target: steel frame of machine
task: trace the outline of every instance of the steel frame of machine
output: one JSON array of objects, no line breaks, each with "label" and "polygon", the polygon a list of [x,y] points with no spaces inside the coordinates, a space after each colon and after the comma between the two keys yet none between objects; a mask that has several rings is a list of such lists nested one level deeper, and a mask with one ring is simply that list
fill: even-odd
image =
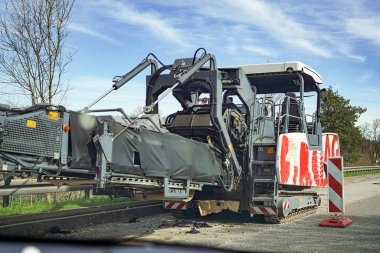
[{"label": "steel frame of machine", "polygon": [[[292,62],[277,64],[247,65],[217,68],[215,56],[206,52],[198,60],[195,53],[193,58],[178,59],[170,66],[163,65],[159,70],[155,60],[146,58],[132,70],[116,80],[113,87],[80,112],[88,114],[103,112],[118,111],[123,115],[124,129],[117,133],[111,133],[107,122],[102,122],[102,132],[95,135],[92,140],[96,148],[96,170],[75,170],[68,167],[69,143],[69,131],[64,131],[64,126],[70,126],[70,112],[61,112],[59,132],[60,152],[51,159],[36,160],[31,158],[26,154],[8,152],[0,147],[0,155],[12,171],[24,170],[50,175],[73,175],[77,177],[90,177],[95,174],[100,189],[114,184],[143,188],[160,188],[164,190],[164,198],[183,204],[183,199],[192,198],[193,203],[188,202],[184,205],[194,206],[194,201],[239,201],[239,211],[249,211],[252,215],[261,214],[268,216],[285,217],[298,210],[316,207],[320,202],[319,196],[312,192],[302,191],[313,186],[324,187],[324,180],[315,181],[316,173],[322,178],[324,172],[321,167],[321,163],[316,164],[316,160],[323,160],[322,130],[319,120],[319,99],[320,93],[319,84],[323,82],[318,73],[300,62]],[[112,159],[113,143],[116,138],[138,121],[144,119],[150,120],[149,114],[158,113],[158,106],[162,99],[172,93],[181,103],[184,109],[172,115],[173,120],[179,115],[193,119],[199,110],[209,118],[206,125],[199,125],[214,130],[214,135],[200,136],[202,140],[220,153],[223,164],[222,175],[217,182],[200,182],[189,179],[181,180],[169,177],[157,178],[143,177],[126,173],[114,173],[108,169]],[[91,110],[90,108],[113,91],[120,88],[148,67],[151,67],[151,75],[147,77],[146,102],[143,113],[131,120],[122,109]],[[313,172],[293,183],[286,183],[282,172],[285,168],[282,164],[288,162],[281,155],[283,146],[279,145],[280,139],[291,135],[293,131],[305,140],[300,145],[306,149]],[[317,110],[311,123],[306,122],[304,99],[304,92],[317,92]],[[278,104],[267,94],[294,92],[299,93],[299,99],[287,94]],[[191,134],[185,132],[172,121],[168,129],[181,133],[187,138],[192,138]],[[0,135],[2,142],[7,130],[4,122],[8,119],[6,115],[0,119]],[[201,93],[209,93],[209,104],[199,105]],[[209,196],[202,196],[204,188],[225,192]],[[242,104],[240,108],[232,102],[232,97],[237,97]],[[154,130],[160,132],[160,127],[151,120]],[[297,122],[295,131],[291,122]],[[291,114],[294,107],[298,115]],[[295,173],[292,168],[287,168],[291,173]],[[162,74],[166,70],[170,70],[169,74]],[[309,171],[308,166],[300,168]]]}]

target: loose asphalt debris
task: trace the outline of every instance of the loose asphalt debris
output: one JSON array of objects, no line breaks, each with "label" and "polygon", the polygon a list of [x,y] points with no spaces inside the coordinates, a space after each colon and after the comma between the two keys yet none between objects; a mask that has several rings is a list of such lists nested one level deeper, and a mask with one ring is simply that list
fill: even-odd
[{"label": "loose asphalt debris", "polygon": [[193,222],[182,220],[163,220],[159,228],[166,227],[191,227],[191,229],[185,233],[191,234],[195,234],[200,233],[199,228],[206,228],[211,227],[207,222],[201,221],[202,222],[192,221]]},{"label": "loose asphalt debris", "polygon": [[177,220],[163,220],[161,224],[160,223],[159,228],[166,227],[190,227],[192,228],[188,231],[184,233],[189,234],[196,234],[200,233],[199,229],[202,228],[206,228],[213,227],[206,222],[202,221],[191,221],[181,220],[175,219]]},{"label": "loose asphalt debris", "polygon": [[163,220],[161,224],[160,226],[159,224],[159,228],[164,227],[183,227],[187,226],[186,222],[183,220]]},{"label": "loose asphalt debris", "polygon": [[201,232],[195,228],[197,227],[193,226],[190,230],[191,231],[187,231],[186,233],[191,234],[196,234]]},{"label": "loose asphalt debris", "polygon": [[70,231],[62,229],[60,226],[55,226],[50,229],[50,233],[55,234],[69,234],[72,232]]},{"label": "loose asphalt debris", "polygon": [[203,221],[201,222],[199,222],[193,221],[193,227],[200,228],[211,227],[208,223]]},{"label": "loose asphalt debris", "polygon": [[139,222],[139,221],[138,217],[134,217],[136,218],[129,219],[128,222],[129,223],[134,223]]}]

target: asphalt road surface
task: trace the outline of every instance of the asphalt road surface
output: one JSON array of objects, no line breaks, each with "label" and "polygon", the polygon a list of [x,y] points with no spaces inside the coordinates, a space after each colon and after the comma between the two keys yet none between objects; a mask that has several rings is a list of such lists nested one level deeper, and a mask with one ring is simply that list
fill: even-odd
[{"label": "asphalt road surface", "polygon": [[322,198],[322,204],[316,214],[305,217],[283,224],[266,224],[261,217],[253,219],[247,216],[231,213],[219,214],[195,220],[205,226],[192,231],[192,220],[179,221],[173,223],[174,219],[168,214],[163,214],[158,216],[142,218],[136,221],[105,224],[77,230],[65,235],[48,235],[53,237],[76,238],[94,238],[94,236],[113,238],[126,238],[136,236],[144,240],[156,240],[160,242],[199,245],[244,251],[293,252],[380,252],[380,174],[345,178],[345,186],[346,216],[353,220],[353,224],[346,228],[334,228],[320,227],[319,223],[328,217],[326,205],[326,189],[320,191]]},{"label": "asphalt road surface", "polygon": [[[334,228],[320,227],[319,223],[330,216],[326,214],[327,208],[326,190],[320,191],[322,198],[322,205],[316,214],[283,224],[263,224],[258,220],[252,223],[246,218],[241,217],[242,223],[233,220],[221,224],[217,221],[206,221],[212,226],[208,228],[200,228],[199,233],[193,234],[188,233],[190,228],[168,228],[157,230],[143,238],[151,240],[164,240],[168,242],[176,242],[188,244],[197,244],[237,250],[258,251],[293,252],[304,252],[308,251],[317,252],[380,252],[380,174],[346,178],[345,185],[346,216],[353,220],[353,224],[346,228]],[[224,220],[221,216],[220,221]]]}]

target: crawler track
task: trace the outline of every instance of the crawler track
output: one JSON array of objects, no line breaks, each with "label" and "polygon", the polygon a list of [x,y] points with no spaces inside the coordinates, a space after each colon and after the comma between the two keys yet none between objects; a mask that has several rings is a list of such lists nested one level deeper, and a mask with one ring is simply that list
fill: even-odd
[{"label": "crawler track", "polygon": [[264,218],[267,223],[277,224],[282,223],[286,223],[312,214],[316,213],[317,207],[315,206],[313,207],[309,207],[297,210],[290,213],[289,214],[287,217],[269,216],[265,216]]},{"label": "crawler track", "polygon": [[[277,224],[281,223],[285,223],[307,216],[316,213],[318,206],[311,206],[309,207],[308,207],[296,210],[290,213],[285,217],[280,217],[276,215],[270,216],[265,216],[264,218],[267,223]],[[279,194],[281,196],[301,196],[299,195],[307,196],[305,195],[312,196],[318,196],[317,192],[309,190],[306,190],[302,191],[295,192],[291,191],[280,191]]]},{"label": "crawler track", "polygon": [[77,209],[45,213],[0,218],[0,235],[5,236],[32,237],[39,237],[54,230],[57,231],[66,231],[74,228],[118,221],[124,221],[141,217],[154,215],[165,212],[165,209],[163,209],[161,201],[141,201],[137,202],[133,202]]}]

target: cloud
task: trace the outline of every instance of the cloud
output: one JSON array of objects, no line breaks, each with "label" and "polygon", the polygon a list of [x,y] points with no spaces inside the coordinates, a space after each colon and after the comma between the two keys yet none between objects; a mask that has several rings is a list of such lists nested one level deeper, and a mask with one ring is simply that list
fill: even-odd
[{"label": "cloud", "polygon": [[360,125],[369,122],[369,123],[376,119],[380,118],[379,115],[378,95],[379,93],[378,84],[374,83],[369,83],[366,85],[361,84],[359,89],[346,90],[343,94],[345,97],[349,97],[351,100],[351,104],[367,108],[367,111],[361,115],[358,121],[357,125]]},{"label": "cloud", "polygon": [[[356,45],[345,28],[346,21],[355,16],[365,15],[369,12],[360,1],[348,4],[344,1],[321,1],[317,2],[303,1],[296,4],[279,1],[241,0],[232,1],[228,0],[215,1],[195,0],[187,2],[167,0],[157,3],[168,9],[175,8],[181,10],[192,9],[187,13],[192,23],[197,23],[198,16],[209,20],[208,24],[219,24],[221,27],[207,27],[207,32],[223,39],[228,51],[235,52],[239,45],[235,40],[233,44],[228,43],[230,37],[235,37],[237,41],[248,37],[257,41],[253,47],[259,48],[254,53],[263,52],[260,48],[269,48],[265,43],[272,41],[271,47],[277,51],[282,50],[281,55],[289,52],[313,55],[329,59],[343,56],[359,62],[364,62],[366,57],[355,52]],[[245,30],[235,30],[236,26],[245,27]]]},{"label": "cloud", "polygon": [[369,80],[373,77],[374,73],[375,72],[369,71],[366,72],[357,79],[358,82],[363,83],[367,82]]},{"label": "cloud", "polygon": [[247,51],[251,53],[258,54],[264,56],[273,57],[277,57],[277,55],[272,52],[268,49],[263,48],[251,45],[242,45],[241,48],[242,49]]},{"label": "cloud", "polygon": [[[284,42],[293,47],[298,47],[320,56],[328,58],[332,56],[329,50],[315,43],[313,39],[314,35],[299,22],[284,12],[274,4],[262,1],[258,1],[236,0],[238,1],[233,3],[241,14],[240,17],[249,16],[245,22],[249,21],[252,25],[256,25],[266,30],[274,38]],[[230,0],[228,4],[232,4]]]},{"label": "cloud", "polygon": [[354,53],[353,44],[352,46],[346,38],[343,42],[339,40],[333,40],[336,48],[337,52],[344,56],[352,59],[357,61],[358,62],[365,62],[367,59],[367,57]]},{"label": "cloud", "polygon": [[348,53],[344,55],[346,55],[346,56],[359,62],[365,62],[367,58],[367,57],[355,54],[349,53]]},{"label": "cloud", "polygon": [[354,18],[347,20],[346,27],[347,31],[353,35],[353,36],[370,41],[378,46],[380,46],[380,18]]},{"label": "cloud", "polygon": [[[101,15],[108,17],[117,22],[132,25],[138,26],[152,34],[157,38],[158,38],[185,48],[191,47],[187,33],[182,29],[178,28],[172,25],[176,23],[157,12],[145,10],[141,10],[128,3],[120,1],[97,1],[89,2],[90,5],[97,8]],[[147,39],[150,36],[146,36]]]},{"label": "cloud", "polygon": [[[160,1],[147,0],[134,2],[117,0],[113,1],[100,0],[96,1],[88,1],[80,7],[90,20],[118,27],[126,27],[122,31],[132,36],[142,37],[148,42],[153,38],[156,46],[162,48],[173,46],[173,50],[177,52],[191,49],[201,46],[211,49],[223,48],[228,52],[238,53],[241,49],[248,53],[265,56],[283,55],[287,56],[296,55],[316,56],[329,59],[340,57],[344,57],[363,63],[367,58],[359,50],[357,38],[367,39],[379,44],[380,38],[379,19],[363,18],[373,16],[365,3],[359,1],[348,4],[344,1],[337,0],[333,2],[321,0],[319,3],[309,2],[288,3],[275,1],[249,0],[231,0],[209,1],[205,0],[179,1],[172,0]],[[106,35],[90,29],[85,30],[80,27],[77,29],[99,38]],[[252,44],[243,43],[246,37],[256,43]],[[163,46],[162,42],[169,43]]]},{"label": "cloud", "polygon": [[70,30],[86,34],[87,35],[97,38],[110,42],[117,44],[121,44],[120,42],[114,39],[109,36],[94,30],[82,24],[76,23],[73,22],[68,25],[68,27]]},{"label": "cloud", "polygon": [[268,2],[254,0],[250,1],[244,0],[238,0],[234,1],[222,1],[217,4],[206,2],[204,5],[202,2],[202,8],[197,8],[196,11],[220,22],[227,23],[244,24],[248,27],[246,31],[236,35],[243,38],[252,32],[260,30],[265,33],[265,36],[270,38],[280,44],[285,44],[290,48],[309,52],[312,54],[328,58],[332,56],[331,50],[316,41],[319,37],[319,32],[315,32],[305,28],[302,22],[300,22],[293,17],[287,14],[280,8],[276,4],[272,4]]}]

